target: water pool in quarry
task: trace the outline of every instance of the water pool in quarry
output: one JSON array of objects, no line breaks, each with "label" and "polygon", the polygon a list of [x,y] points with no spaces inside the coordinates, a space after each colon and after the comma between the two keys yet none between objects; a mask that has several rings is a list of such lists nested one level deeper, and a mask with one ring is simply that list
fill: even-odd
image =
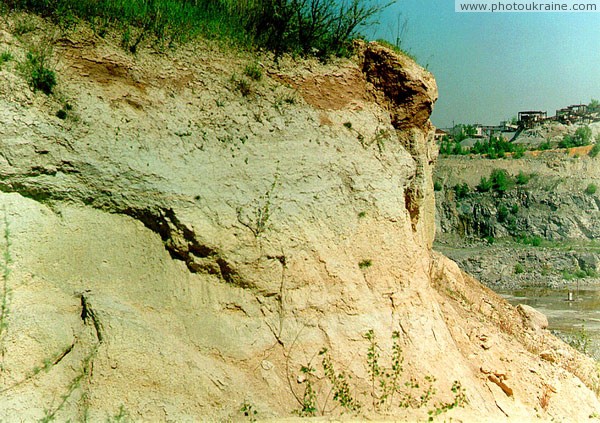
[{"label": "water pool in quarry", "polygon": [[570,344],[592,356],[598,361],[600,357],[600,287],[578,287],[575,283],[567,287],[559,289],[533,287],[497,292],[513,305],[524,304],[533,307],[547,316],[549,323],[549,329]]}]

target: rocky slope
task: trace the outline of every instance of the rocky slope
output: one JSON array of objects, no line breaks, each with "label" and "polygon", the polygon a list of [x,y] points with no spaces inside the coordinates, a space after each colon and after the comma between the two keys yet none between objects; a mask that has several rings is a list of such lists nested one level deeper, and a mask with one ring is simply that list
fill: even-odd
[{"label": "rocky slope", "polygon": [[[264,78],[241,83],[245,66],[256,59],[205,42],[164,53],[145,51],[133,57],[82,29],[51,38],[59,83],[55,96],[32,92],[14,62],[23,60],[28,45],[44,43],[41,35],[55,30],[40,22],[41,29],[18,39],[8,30],[0,32],[0,50],[9,49],[15,58],[0,70],[0,200],[6,216],[2,229],[10,243],[11,274],[4,277],[10,291],[0,344],[2,352],[0,419],[100,420],[127,415],[133,420],[174,421],[288,418],[296,411],[354,418],[426,419],[429,413],[472,421],[583,419],[600,412],[600,404],[592,390],[599,383],[594,364],[548,334],[530,315],[522,314],[460,270],[453,262],[431,251],[434,234],[434,201],[432,174],[436,151],[428,118],[438,93],[433,77],[407,58],[375,44],[359,45],[357,57],[325,66],[308,61],[283,61],[278,68],[263,57]],[[368,374],[376,355],[380,367],[390,367],[394,341],[401,349],[403,364],[386,383],[405,393],[385,394]],[[68,112],[65,120],[55,116],[58,109]],[[376,346],[364,336],[372,332]]]},{"label": "rocky slope", "polygon": [[[438,161],[435,177],[442,189],[436,192],[436,234],[440,250],[459,262],[462,268],[484,281],[487,285],[502,288],[527,285],[561,286],[568,282],[564,279],[579,272],[587,272],[585,276],[595,278],[600,266],[600,256],[597,241],[600,236],[600,200],[594,188],[600,186],[599,157],[589,157],[590,146],[571,149],[568,155],[562,150],[526,154],[524,158],[491,160],[475,157],[444,157]],[[477,188],[482,178],[489,178],[492,171],[503,170],[514,179],[520,174],[524,176],[518,184],[515,180],[504,193],[493,189],[488,192],[478,192]],[[468,187],[460,193],[454,188],[458,185]],[[485,240],[494,241],[494,245],[481,242]]]}]

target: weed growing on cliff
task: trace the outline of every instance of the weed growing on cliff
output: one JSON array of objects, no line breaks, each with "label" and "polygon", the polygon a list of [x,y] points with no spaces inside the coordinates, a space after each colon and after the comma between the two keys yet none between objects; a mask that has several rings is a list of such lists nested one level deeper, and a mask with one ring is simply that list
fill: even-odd
[{"label": "weed growing on cliff", "polygon": [[459,407],[464,407],[468,402],[465,389],[462,386],[460,382],[454,381],[451,390],[454,395],[453,401],[449,402],[440,402],[435,404],[435,408],[428,411],[429,417],[428,421],[433,421],[434,417],[435,417],[452,409]]},{"label": "weed growing on cliff", "polygon": [[51,67],[50,63],[52,51],[48,44],[41,44],[43,45],[32,46],[27,53],[25,62],[20,65],[21,70],[27,79],[32,90],[37,91],[41,91],[48,95],[51,94],[57,83],[55,71]]},{"label": "weed growing on cliff", "polygon": [[267,230],[272,211],[272,203],[274,192],[277,186],[279,175],[275,175],[272,183],[268,190],[258,199],[256,201],[253,207],[254,208],[252,216],[246,216],[243,207],[238,207],[236,212],[238,221],[240,223],[251,231],[254,235],[257,238]]},{"label": "weed growing on cliff", "polygon": [[[103,326],[96,312],[91,306],[89,300],[84,293],[80,294],[81,306],[81,312],[80,316],[83,321],[85,327],[90,327],[96,340],[94,341],[81,361],[78,369],[61,396],[57,404],[45,410],[45,416],[39,421],[46,423],[54,420],[59,412],[62,410],[67,402],[79,390],[83,391],[77,401],[79,410],[81,411],[80,421],[88,421],[89,401],[90,396],[89,392],[90,380],[92,376],[94,362],[104,338],[103,335]],[[76,337],[75,341],[59,360],[52,362],[56,364],[73,349],[80,338]]]},{"label": "weed growing on cliff", "polygon": [[233,84],[234,89],[240,92],[242,96],[247,97],[251,95],[253,91],[252,83],[245,77],[240,77],[233,75],[231,79],[231,83]]},{"label": "weed growing on cliff", "polygon": [[130,417],[128,413],[123,405],[122,404],[119,408],[119,409],[115,415],[108,418],[107,421],[109,423],[124,423],[128,422],[133,421]]},{"label": "weed growing on cliff", "polygon": [[252,63],[247,65],[244,69],[243,74],[251,79],[255,81],[259,81],[261,80],[263,75],[262,70],[262,69],[258,63]]},{"label": "weed growing on cliff", "polygon": [[13,57],[11,52],[7,50],[7,51],[2,52],[0,55],[0,70],[4,63],[9,62]]},{"label": "weed growing on cliff", "polygon": [[[93,361],[97,354],[98,350],[98,344],[91,349],[91,350],[84,358],[81,363],[81,366],[75,375],[71,380],[64,393],[60,397],[60,401],[55,407],[46,409],[43,418],[38,421],[41,423],[47,423],[53,421],[58,413],[62,410],[68,400],[81,385],[85,380],[86,378],[90,376],[92,371]],[[87,392],[84,392],[81,399],[86,402]],[[84,415],[86,408],[84,403]]]},{"label": "weed growing on cliff", "polygon": [[590,157],[595,158],[600,152],[600,135],[596,137],[596,142],[588,154],[589,154]]},{"label": "weed growing on cliff", "polygon": [[242,403],[239,412],[251,422],[256,422],[257,420],[257,415],[258,413],[253,404],[246,400]]},{"label": "weed growing on cliff", "polygon": [[516,263],[514,267],[514,273],[516,274],[520,274],[524,273],[525,270],[522,264],[520,263]]},{"label": "weed growing on cliff", "polygon": [[[317,377],[317,370],[311,361],[305,365],[301,366],[300,371],[301,377],[299,380],[304,386],[304,392],[300,401],[301,409],[294,412],[300,416],[305,417],[317,416],[317,413],[324,415],[334,410],[328,407],[328,403],[330,398],[334,401],[346,411],[352,412],[356,412],[361,409],[361,405],[352,393],[352,389],[350,385],[351,376],[345,372],[337,372],[334,367],[333,361],[327,348],[322,348],[316,356],[321,357],[321,368],[324,378]],[[318,403],[318,396],[319,392],[315,389],[315,385],[326,380],[329,385],[329,391],[322,403]]]},{"label": "weed growing on cliff", "polygon": [[285,104],[292,105],[297,103],[297,98],[295,92],[288,92],[286,93],[277,95],[273,104],[275,108],[279,113],[283,113],[283,109],[282,108]]},{"label": "weed growing on cliff", "polygon": [[510,189],[514,184],[513,180],[506,170],[502,169],[494,169],[490,175],[490,182],[492,183],[492,187],[495,191],[499,193],[503,193]]},{"label": "weed growing on cliff", "polygon": [[371,259],[362,259],[358,264],[358,265],[361,270],[365,270],[372,266],[372,264],[373,264]]},{"label": "weed growing on cliff", "polygon": [[495,242],[495,237],[490,235],[488,235],[483,238],[489,245],[493,245]]},{"label": "weed growing on cliff", "polygon": [[523,157],[526,150],[524,146],[520,145],[517,145],[515,148],[514,152],[512,154],[512,158],[515,159],[519,159]]},{"label": "weed growing on cliff", "polygon": [[378,147],[379,153],[383,153],[383,152],[385,148],[385,141],[389,139],[390,135],[388,131],[382,129],[377,132],[375,136],[374,141]]},{"label": "weed growing on cliff", "polygon": [[371,395],[374,409],[378,409],[387,404],[389,408],[393,402],[394,394],[400,390],[400,379],[403,369],[402,365],[403,361],[402,351],[399,342],[399,333],[395,330],[392,335],[393,346],[392,346],[391,369],[382,368],[379,361],[380,359],[379,347],[376,341],[373,329],[369,331],[363,336],[368,340],[369,344],[367,351],[367,364],[369,373],[371,380]]},{"label": "weed growing on cliff", "polygon": [[52,367],[60,362],[65,356],[71,352],[74,347],[74,344],[70,344],[58,352],[51,355],[47,357],[42,361],[40,365],[35,366],[24,375],[24,377],[8,386],[7,386],[0,390],[0,394],[16,388],[32,380],[42,372],[49,372]]},{"label": "weed growing on cliff", "polygon": [[338,402],[341,407],[350,412],[356,412],[360,410],[361,406],[359,402],[353,397],[351,388],[349,382],[351,380],[351,376],[342,371],[343,372],[336,372],[331,357],[328,352],[327,348],[323,348],[319,353],[322,358],[322,365],[325,376],[329,381],[332,387],[333,400]]},{"label": "weed growing on cliff", "polygon": [[[382,350],[377,341],[373,330],[369,330],[362,336],[368,343],[365,363],[369,377],[370,392],[352,385],[351,375],[345,372],[338,372],[334,369],[333,360],[326,348],[321,349],[307,364],[301,366],[298,381],[305,387],[302,395],[294,394],[301,408],[294,412],[301,416],[325,415],[334,411],[336,407],[328,407],[328,401],[332,400],[346,412],[355,413],[364,409],[369,409],[374,412],[389,412],[393,407],[419,409],[427,407],[430,421],[435,417],[456,407],[461,407],[468,403],[465,391],[460,382],[455,381],[450,389],[453,395],[451,402],[442,401],[433,403],[437,390],[435,386],[437,379],[429,374],[419,379],[413,378],[403,381],[404,361],[400,340],[400,332],[394,331],[392,335],[392,348],[388,366],[382,362]],[[353,393],[362,391],[364,396],[370,397],[370,404],[366,404]],[[320,368],[312,363],[317,356],[321,358]]]},{"label": "weed growing on cliff", "polygon": [[[398,407],[403,408],[419,408],[426,407],[431,402],[437,391],[434,385],[436,381],[435,377],[428,375],[423,378],[423,385],[413,377],[404,384],[400,383],[403,370],[403,357],[399,341],[400,335],[396,330],[392,335],[392,342],[391,367],[385,368],[380,363],[379,348],[373,331],[369,330],[364,336],[369,342],[367,353],[367,361],[368,369],[371,380],[371,395],[375,409],[380,410],[384,405],[387,411],[393,406],[395,394],[398,396]],[[428,412],[430,420],[439,415],[456,407],[463,406],[467,403],[466,394],[460,383],[456,380],[452,386],[451,391],[455,394],[452,402],[437,402]]]},{"label": "weed growing on cliff", "polygon": [[317,404],[316,393],[313,386],[315,377],[314,372],[317,370],[309,365],[307,366],[302,366],[300,371],[303,376],[303,380],[299,383],[304,383],[305,387],[301,403],[301,409],[297,411],[297,414],[302,417],[308,417],[315,416],[317,412]]}]

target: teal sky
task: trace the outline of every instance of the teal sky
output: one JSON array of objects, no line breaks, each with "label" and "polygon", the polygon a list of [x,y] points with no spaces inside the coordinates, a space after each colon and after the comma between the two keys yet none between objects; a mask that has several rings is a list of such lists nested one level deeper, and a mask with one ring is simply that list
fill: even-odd
[{"label": "teal sky", "polygon": [[433,123],[440,127],[448,127],[455,123],[471,123],[496,124],[517,115],[521,110],[546,110],[551,117],[557,109],[573,104],[588,103],[593,98],[600,99],[600,13],[455,13],[453,0],[399,0],[381,14],[377,28],[369,35],[375,38],[393,39],[398,20],[409,19],[402,47],[415,56],[420,64],[427,67],[435,75],[439,90],[439,98],[432,116]]}]

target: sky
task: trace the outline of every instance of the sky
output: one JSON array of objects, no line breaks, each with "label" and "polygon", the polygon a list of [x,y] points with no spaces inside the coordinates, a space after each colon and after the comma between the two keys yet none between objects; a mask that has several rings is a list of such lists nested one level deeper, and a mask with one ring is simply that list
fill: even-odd
[{"label": "sky", "polygon": [[379,24],[365,32],[369,38],[395,39],[399,22],[408,21],[401,47],[416,57],[417,61],[435,75],[439,91],[439,97],[432,115],[432,122],[439,127],[450,127],[457,123],[493,125],[517,115],[520,110],[544,110],[552,117],[557,109],[574,104],[588,103],[593,99],[600,99],[600,13],[455,13],[453,0],[398,0],[378,16]]}]

